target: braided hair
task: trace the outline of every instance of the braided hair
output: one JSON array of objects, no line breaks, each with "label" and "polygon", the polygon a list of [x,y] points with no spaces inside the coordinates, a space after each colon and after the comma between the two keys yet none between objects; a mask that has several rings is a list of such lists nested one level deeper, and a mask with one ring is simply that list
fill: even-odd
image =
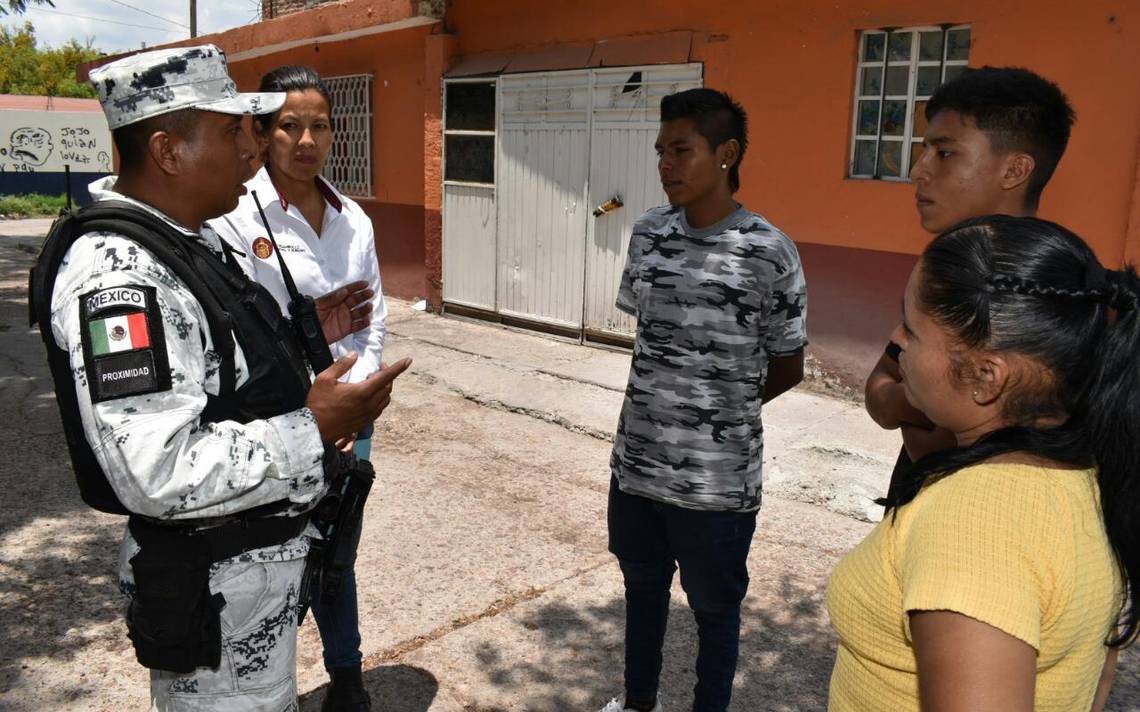
[{"label": "braided hair", "polygon": [[[941,234],[928,246],[919,263],[923,278],[918,297],[921,308],[967,348],[1024,355],[1043,366],[1047,376],[1021,383],[1003,404],[1003,418],[1012,425],[989,433],[972,444],[919,458],[895,494],[882,502],[894,510],[913,499],[924,485],[969,466],[1007,452],[1027,452],[1074,468],[1096,467],[1106,531],[1128,589],[1128,600],[1122,604],[1119,630],[1109,645],[1130,645],[1140,628],[1140,323],[1140,279],[1131,265],[1120,271],[1105,270],[1086,243],[1064,227],[1041,219],[991,216],[964,221]],[[1038,426],[1044,417],[1061,425]]]}]

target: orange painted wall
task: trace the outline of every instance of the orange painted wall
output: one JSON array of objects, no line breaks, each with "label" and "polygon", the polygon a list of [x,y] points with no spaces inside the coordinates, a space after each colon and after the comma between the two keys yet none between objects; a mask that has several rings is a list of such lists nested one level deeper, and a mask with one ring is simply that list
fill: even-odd
[{"label": "orange painted wall", "polygon": [[[1061,84],[1079,114],[1069,149],[1043,199],[1042,215],[1070,226],[1089,241],[1108,264],[1140,259],[1140,5],[1136,0],[1070,0],[1042,3],[1037,0],[863,0],[853,3],[830,0],[666,0],[619,3],[608,0],[450,0],[445,22],[336,42],[313,44],[231,64],[240,87],[252,89],[263,72],[284,63],[307,63],[326,74],[374,73],[373,171],[376,199],[359,201],[375,222],[386,292],[401,297],[425,297],[438,306],[441,292],[440,81],[455,57],[485,53],[506,53],[682,30],[693,32],[692,60],[704,63],[706,86],[729,90],[750,111],[752,144],[743,167],[742,201],[765,214],[799,242],[811,289],[812,351],[847,383],[858,383],[878,356],[897,316],[897,300],[911,265],[929,238],[918,225],[911,184],[846,179],[859,30],[966,22],[972,25],[971,65],[1025,65]],[[218,42],[233,57],[252,48],[415,18],[417,10],[412,0],[350,0],[197,40]]]},{"label": "orange painted wall", "polygon": [[928,237],[918,226],[910,184],[846,179],[858,31],[862,29],[970,22],[974,41],[969,63],[1026,66],[1060,83],[1080,115],[1069,149],[1043,199],[1043,216],[1064,222],[1086,238],[1106,261],[1116,263],[1122,258],[1135,191],[1140,129],[1140,5],[1132,0],[1093,0],[1041,3],[1036,0],[930,0],[920,3],[897,0],[863,0],[859,3],[801,0],[742,2],[736,0],[674,1],[616,3],[611,0],[564,0],[539,4],[524,0],[455,0],[448,12],[448,26],[456,30],[460,54],[494,52],[682,29],[696,30],[692,58],[705,64],[705,85],[730,91],[750,111],[752,147],[743,166],[742,201],[763,212],[799,242],[913,254],[920,252]]},{"label": "orange painted wall", "polygon": [[424,82],[424,42],[432,27],[426,26],[377,34],[342,42],[313,44],[264,56],[231,63],[231,73],[241,90],[254,91],[264,73],[284,64],[301,64],[311,66],[325,76],[371,73],[373,77],[372,165],[373,199],[356,199],[373,220],[382,268],[382,278],[387,295],[418,299],[425,295],[424,216],[423,158],[424,154],[423,108],[425,83],[436,87],[439,81]]}]

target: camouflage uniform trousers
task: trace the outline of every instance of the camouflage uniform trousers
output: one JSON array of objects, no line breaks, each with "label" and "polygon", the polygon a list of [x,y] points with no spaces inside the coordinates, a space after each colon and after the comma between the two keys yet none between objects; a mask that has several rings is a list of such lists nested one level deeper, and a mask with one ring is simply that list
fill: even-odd
[{"label": "camouflage uniform trousers", "polygon": [[[296,678],[296,648],[298,617],[298,599],[309,542],[303,535],[283,545],[254,551],[214,564],[210,573],[210,591],[225,596],[226,604],[220,613],[222,636],[221,664],[217,669],[201,668],[188,675],[151,669],[151,712],[295,712],[298,708]],[[128,533],[121,554],[120,585],[127,594],[133,587],[128,560],[138,549]]]}]

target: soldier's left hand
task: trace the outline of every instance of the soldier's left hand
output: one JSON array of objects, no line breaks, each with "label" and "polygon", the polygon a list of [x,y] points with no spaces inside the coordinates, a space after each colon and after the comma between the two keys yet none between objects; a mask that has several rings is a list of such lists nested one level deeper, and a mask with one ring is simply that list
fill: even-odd
[{"label": "soldier's left hand", "polygon": [[330,344],[337,342],[350,334],[368,327],[371,322],[372,305],[371,300],[375,292],[368,286],[368,282],[362,280],[350,283],[320,297],[315,300],[318,315],[326,341]]}]

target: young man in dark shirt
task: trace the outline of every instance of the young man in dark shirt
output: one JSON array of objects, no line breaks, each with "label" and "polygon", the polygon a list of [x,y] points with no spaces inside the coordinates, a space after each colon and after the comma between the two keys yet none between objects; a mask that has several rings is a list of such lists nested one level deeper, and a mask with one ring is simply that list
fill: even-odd
[{"label": "young man in dark shirt", "polygon": [[[960,76],[941,86],[927,104],[925,114],[929,123],[924,139],[925,150],[911,172],[921,226],[934,236],[965,219],[991,214],[1035,216],[1043,192],[1066,148],[1075,114],[1064,94],[1055,84],[1026,69],[984,67],[965,70]],[[898,367],[899,346],[891,342],[868,378],[865,389],[867,413],[884,429],[901,429],[904,444],[891,479],[888,497],[893,494],[911,463],[922,456],[956,445],[952,434],[936,427],[906,400]]]}]

